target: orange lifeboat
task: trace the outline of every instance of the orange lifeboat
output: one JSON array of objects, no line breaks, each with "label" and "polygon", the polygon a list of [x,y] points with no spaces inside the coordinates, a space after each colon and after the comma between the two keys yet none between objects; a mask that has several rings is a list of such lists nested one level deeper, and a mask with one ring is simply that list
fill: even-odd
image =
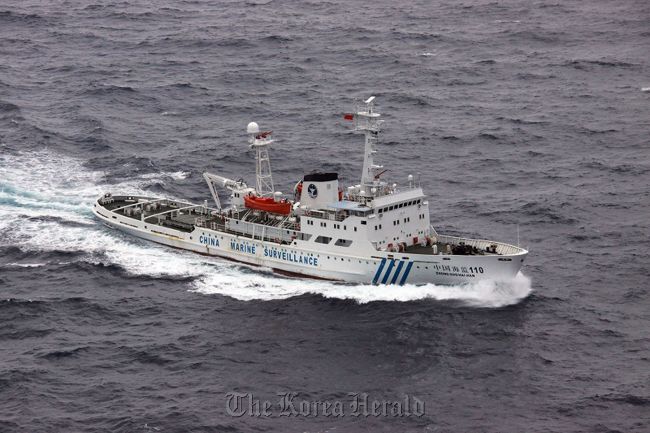
[{"label": "orange lifeboat", "polygon": [[255,209],[278,214],[287,215],[291,213],[291,203],[285,199],[276,202],[273,197],[262,197],[250,195],[244,196],[245,208]]}]

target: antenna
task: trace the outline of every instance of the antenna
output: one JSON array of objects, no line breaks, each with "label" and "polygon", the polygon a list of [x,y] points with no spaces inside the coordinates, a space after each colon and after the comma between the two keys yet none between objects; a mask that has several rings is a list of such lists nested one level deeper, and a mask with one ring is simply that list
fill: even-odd
[{"label": "antenna", "polygon": [[[371,194],[373,186],[379,183],[379,176],[375,173],[383,168],[383,166],[374,164],[374,155],[376,152],[376,146],[378,142],[378,135],[380,131],[380,125],[384,122],[380,119],[380,114],[374,111],[374,105],[375,95],[364,101],[365,107],[358,107],[354,114],[356,130],[365,133],[365,139],[364,158],[363,169],[361,179],[361,184],[366,194]],[[351,117],[346,114],[346,118]]]}]

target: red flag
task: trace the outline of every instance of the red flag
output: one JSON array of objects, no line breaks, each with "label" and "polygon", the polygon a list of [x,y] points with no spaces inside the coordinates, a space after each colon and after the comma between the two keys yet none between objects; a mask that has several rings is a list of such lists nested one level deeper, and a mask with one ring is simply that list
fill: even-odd
[{"label": "red flag", "polygon": [[350,121],[354,119],[354,114],[349,113],[345,113],[344,115],[344,119]]}]

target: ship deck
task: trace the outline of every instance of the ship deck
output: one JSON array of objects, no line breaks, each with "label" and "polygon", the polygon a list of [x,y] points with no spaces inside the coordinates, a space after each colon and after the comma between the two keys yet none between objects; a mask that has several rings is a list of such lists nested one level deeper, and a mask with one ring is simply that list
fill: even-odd
[{"label": "ship deck", "polygon": [[[219,211],[205,206],[180,201],[134,196],[119,196],[101,200],[97,203],[107,210],[137,220],[189,233],[197,227],[201,227],[252,238],[260,238],[259,234],[233,230],[227,226],[227,220],[232,219],[271,228],[281,235],[264,236],[264,240],[285,244],[291,243],[291,236],[302,239],[298,224],[289,222],[287,218],[280,218],[249,210],[241,212]],[[436,242],[431,246],[415,245],[407,246],[401,252],[405,254],[426,255],[440,254],[445,255],[509,255],[523,253],[525,250],[515,246],[493,241],[471,239],[435,234]]]},{"label": "ship deck", "polygon": [[[240,212],[226,211],[220,211],[200,205],[170,200],[159,200],[146,197],[128,196],[121,197],[117,196],[104,203],[98,203],[105,209],[138,221],[145,221],[149,223],[166,227],[188,233],[192,232],[196,227],[203,227],[231,234],[254,238],[252,234],[230,229],[226,224],[229,219],[244,221],[250,224],[263,225],[278,231],[297,231],[297,224],[289,222],[286,218],[279,218],[262,213],[248,210]],[[290,238],[286,236],[276,236],[265,236],[264,240],[287,244]],[[259,235],[254,237],[259,239]]]},{"label": "ship deck", "polygon": [[[156,208],[149,211],[143,211],[144,215],[144,219],[151,223],[187,232],[193,232],[197,217],[207,217],[206,220],[213,220],[217,223],[218,219],[197,211],[195,209],[179,210],[182,206],[172,206],[160,203]],[[102,205],[105,209],[136,220],[141,220],[143,217],[141,212],[132,208],[124,208],[129,202],[116,200],[112,202]],[[154,216],[160,214],[160,219]]]}]

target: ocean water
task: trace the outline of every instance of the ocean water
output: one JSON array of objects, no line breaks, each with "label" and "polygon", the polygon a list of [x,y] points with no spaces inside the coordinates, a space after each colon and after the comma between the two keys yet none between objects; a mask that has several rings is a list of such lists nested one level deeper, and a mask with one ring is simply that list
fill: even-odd
[{"label": "ocean water", "polygon": [[[0,2],[0,432],[641,432],[650,431],[650,218],[650,91],[650,11],[647,1],[567,1],[359,2],[271,1],[45,2]],[[341,115],[372,94],[386,122],[377,158],[397,184],[412,173],[429,196],[432,222],[439,232],[517,242],[531,251],[520,276],[509,282],[486,282],[465,286],[366,286],[279,277],[271,272],[146,243],[98,224],[89,209],[94,199],[105,191],[151,194],[201,201],[210,197],[201,175],[205,170],[252,181],[255,163],[246,143],[245,126],[252,120],[273,131],[276,141],[271,155],[276,188],[287,193],[302,175],[313,170],[338,171],[346,185],[359,182],[363,138],[350,132]],[[227,397],[234,392],[276,404],[282,393],[294,393],[298,402],[343,402],[343,417],[310,413],[230,414]],[[392,403],[408,396],[424,403],[424,414],[354,416],[348,406],[354,394]]]}]

